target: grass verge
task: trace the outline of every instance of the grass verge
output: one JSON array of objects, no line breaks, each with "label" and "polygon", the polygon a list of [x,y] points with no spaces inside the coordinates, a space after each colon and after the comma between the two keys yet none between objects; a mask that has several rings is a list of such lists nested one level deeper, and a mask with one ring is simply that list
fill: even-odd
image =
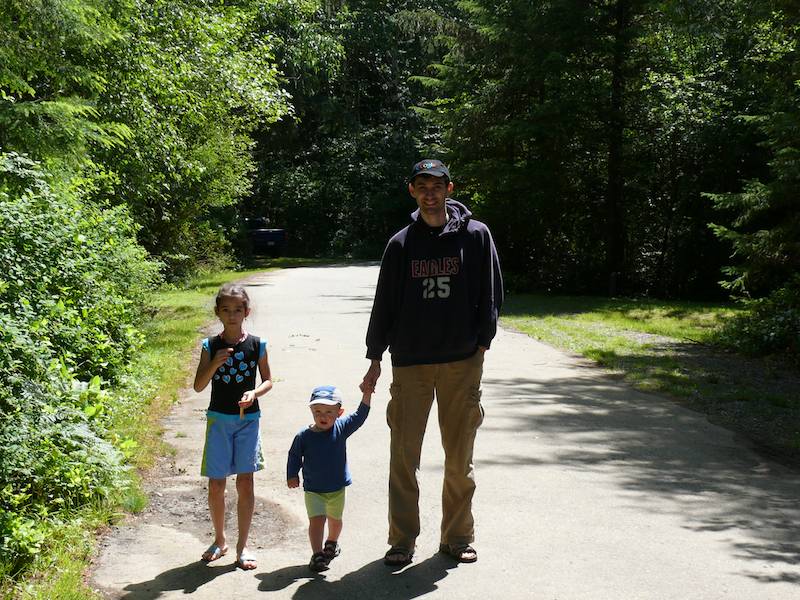
[{"label": "grass verge", "polygon": [[133,469],[129,487],[121,493],[115,506],[100,506],[88,508],[78,513],[68,522],[55,527],[46,547],[36,560],[26,581],[18,582],[5,577],[0,582],[0,597],[30,600],[95,600],[101,597],[86,584],[85,576],[94,552],[96,535],[109,523],[121,517],[124,512],[139,512],[146,506],[147,500],[138,475],[152,465],[157,457],[170,451],[161,439],[160,419],[170,410],[194,369],[193,353],[196,347],[200,329],[213,319],[213,298],[221,284],[268,270],[326,263],[324,260],[284,258],[258,261],[246,270],[231,270],[203,273],[183,285],[164,287],[153,296],[150,315],[142,327],[143,345],[121,389],[111,391],[117,402],[112,411],[114,422],[113,430],[120,440],[130,440],[127,452]]},{"label": "grass verge", "polygon": [[778,358],[754,359],[719,350],[712,342],[724,321],[740,312],[739,308],[726,304],[565,296],[517,295],[509,298],[503,308],[503,324],[551,345],[592,359],[641,390],[668,394],[690,408],[707,414],[712,421],[744,434],[760,447],[788,462],[800,464],[800,374]]}]

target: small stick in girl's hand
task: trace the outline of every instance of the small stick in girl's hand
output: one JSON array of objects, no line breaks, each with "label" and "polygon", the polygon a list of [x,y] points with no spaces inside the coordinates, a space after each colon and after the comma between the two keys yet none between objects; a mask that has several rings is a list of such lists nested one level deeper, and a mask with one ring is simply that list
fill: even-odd
[{"label": "small stick in girl's hand", "polygon": [[242,419],[243,419],[244,415],[244,408],[245,407],[241,406],[239,408],[239,418]]}]

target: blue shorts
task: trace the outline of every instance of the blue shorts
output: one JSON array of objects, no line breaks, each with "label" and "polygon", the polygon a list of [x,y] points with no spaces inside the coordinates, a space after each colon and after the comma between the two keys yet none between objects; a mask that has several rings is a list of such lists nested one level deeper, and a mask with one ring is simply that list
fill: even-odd
[{"label": "blue shorts", "polygon": [[205,443],[201,468],[201,475],[214,479],[223,479],[233,474],[250,473],[260,470],[265,466],[260,442],[259,413],[246,414],[244,419],[240,419],[238,415],[230,415],[207,410],[207,423]]}]

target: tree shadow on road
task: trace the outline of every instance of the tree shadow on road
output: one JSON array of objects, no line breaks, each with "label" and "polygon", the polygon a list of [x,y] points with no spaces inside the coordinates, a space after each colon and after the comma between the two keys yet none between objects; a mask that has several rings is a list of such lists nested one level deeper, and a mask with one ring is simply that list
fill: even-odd
[{"label": "tree shadow on road", "polygon": [[124,589],[127,593],[121,597],[125,600],[153,600],[162,596],[164,592],[175,590],[182,590],[184,594],[194,593],[197,589],[213,580],[217,577],[235,571],[236,567],[235,563],[217,566],[211,566],[201,561],[196,561],[191,563],[162,572],[153,579],[148,581],[127,585]]},{"label": "tree shadow on road", "polygon": [[448,570],[457,566],[452,560],[440,554],[436,554],[422,561],[400,569],[393,569],[384,565],[382,559],[371,562],[335,581],[328,581],[324,574],[313,574],[306,565],[288,567],[269,573],[257,575],[260,580],[259,591],[276,591],[284,589],[301,580],[305,580],[291,597],[296,600],[326,600],[331,598],[366,599],[371,600],[378,597],[386,599],[410,599],[419,597],[437,590],[437,583],[448,575]]},{"label": "tree shadow on road", "polygon": [[[752,561],[753,571],[739,574],[763,582],[788,582],[800,585],[800,504],[800,480],[795,469],[769,461],[749,449],[746,441],[720,431],[703,417],[661,397],[634,391],[608,377],[598,377],[596,371],[577,368],[575,377],[537,380],[524,378],[484,379],[484,389],[493,387],[492,400],[486,403],[487,416],[481,431],[504,435],[510,432],[530,432],[546,443],[547,454],[539,455],[486,452],[476,461],[480,465],[510,466],[522,470],[554,465],[582,472],[611,473],[624,491],[632,509],[679,515],[684,528],[694,531],[739,532],[751,539],[746,543],[730,540],[730,555]],[[783,571],[756,572],[760,565],[783,566]]]}]

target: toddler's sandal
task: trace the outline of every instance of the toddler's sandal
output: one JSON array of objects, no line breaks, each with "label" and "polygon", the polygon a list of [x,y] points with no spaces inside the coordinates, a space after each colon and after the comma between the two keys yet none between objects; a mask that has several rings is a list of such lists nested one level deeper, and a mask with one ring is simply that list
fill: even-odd
[{"label": "toddler's sandal", "polygon": [[329,541],[331,540],[325,542],[324,546],[322,551],[325,557],[329,562],[341,554],[341,547],[337,541]]},{"label": "toddler's sandal", "polygon": [[326,570],[329,568],[328,564],[328,560],[323,552],[317,552],[313,554],[309,563],[309,569],[315,572],[321,572]]}]

